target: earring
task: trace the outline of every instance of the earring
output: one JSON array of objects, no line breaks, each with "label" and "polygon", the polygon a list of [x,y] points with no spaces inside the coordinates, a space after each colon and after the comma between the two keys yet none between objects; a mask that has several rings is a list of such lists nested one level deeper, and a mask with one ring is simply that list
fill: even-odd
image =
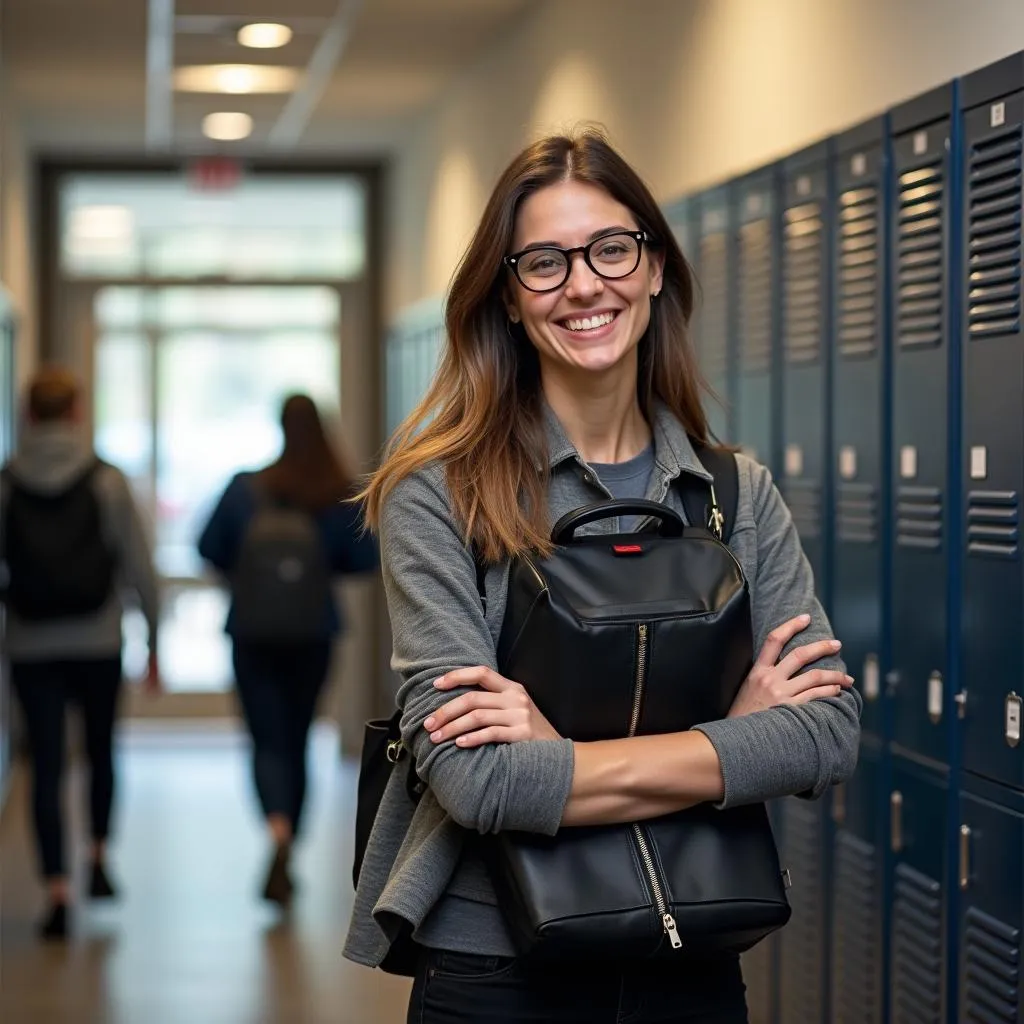
[{"label": "earring", "polygon": [[517,343],[517,339],[513,331],[513,325],[518,324],[518,320],[514,320],[510,317],[506,319],[506,332],[508,336],[513,343]]}]

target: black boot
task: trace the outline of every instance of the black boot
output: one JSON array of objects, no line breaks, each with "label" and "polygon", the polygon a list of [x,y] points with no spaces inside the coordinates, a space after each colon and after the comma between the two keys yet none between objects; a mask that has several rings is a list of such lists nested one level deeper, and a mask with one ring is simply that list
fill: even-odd
[{"label": "black boot", "polygon": [[289,873],[290,845],[281,843],[276,849],[274,856],[268,871],[263,891],[263,898],[284,907],[289,906],[294,890],[294,886]]},{"label": "black boot", "polygon": [[45,940],[63,940],[67,937],[69,929],[69,916],[67,904],[60,902],[55,902],[50,905],[46,915],[40,922],[38,926],[38,935]]},{"label": "black boot", "polygon": [[107,899],[116,898],[117,893],[107,873],[103,861],[94,861],[92,865],[89,888],[89,897],[96,899]]}]

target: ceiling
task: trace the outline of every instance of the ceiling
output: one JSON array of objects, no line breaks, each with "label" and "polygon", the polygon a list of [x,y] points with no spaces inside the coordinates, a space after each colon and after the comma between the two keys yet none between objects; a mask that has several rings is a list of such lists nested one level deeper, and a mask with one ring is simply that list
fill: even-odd
[{"label": "ceiling", "polygon": [[[408,130],[409,120],[435,100],[456,73],[497,42],[539,0],[72,0],[3,0],[0,38],[6,115],[16,112],[27,140],[36,148],[77,153],[144,152],[147,136],[147,100],[168,115],[167,145],[182,152],[215,148],[200,132],[203,115],[218,110],[242,111],[254,117],[254,134],[244,142],[216,144],[217,151],[378,155],[390,151]],[[284,64],[302,70],[309,95],[219,95],[173,92],[162,75],[147,72],[147,47],[173,53],[173,65],[228,63]],[[283,49],[261,50],[241,47],[234,38],[240,24],[251,21],[281,21],[294,27],[294,37]],[[173,5],[173,31],[161,38],[156,19],[149,25],[148,8],[161,3]],[[325,61],[322,73],[310,72]]]}]

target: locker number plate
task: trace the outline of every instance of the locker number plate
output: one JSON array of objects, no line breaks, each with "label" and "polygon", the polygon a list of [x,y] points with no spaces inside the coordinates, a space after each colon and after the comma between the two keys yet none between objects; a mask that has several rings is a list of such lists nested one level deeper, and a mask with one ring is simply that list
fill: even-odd
[{"label": "locker number plate", "polygon": [[840,448],[839,457],[839,470],[841,478],[845,480],[852,480],[856,478],[857,472],[857,454],[855,446],[844,446]]},{"label": "locker number plate", "polygon": [[917,452],[916,447],[908,445],[902,447],[900,453],[900,474],[903,479],[912,479],[916,477],[917,473]]},{"label": "locker number plate", "polygon": [[1005,736],[1007,744],[1012,747],[1018,747],[1021,737],[1022,698],[1012,691],[1006,698],[1005,707]]},{"label": "locker number plate", "polygon": [[918,131],[913,137],[913,154],[919,156],[925,154],[928,149],[928,135],[927,131]]},{"label": "locker number plate", "polygon": [[803,472],[803,454],[801,446],[795,444],[791,444],[786,447],[785,454],[785,472],[788,477],[800,477]]},{"label": "locker number plate", "polygon": [[937,724],[942,718],[943,704],[943,681],[941,673],[935,671],[929,676],[927,688],[927,709],[929,718],[933,724]]},{"label": "locker number plate", "polygon": [[880,687],[879,666],[877,656],[873,654],[868,654],[865,659],[863,669],[862,691],[865,699],[873,702],[879,697]]},{"label": "locker number plate", "polygon": [[990,127],[1001,127],[1005,122],[1006,109],[1005,102],[999,102],[992,105],[990,111]]},{"label": "locker number plate", "polygon": [[970,453],[970,475],[971,479],[982,480],[987,477],[987,448],[984,446],[972,446]]}]

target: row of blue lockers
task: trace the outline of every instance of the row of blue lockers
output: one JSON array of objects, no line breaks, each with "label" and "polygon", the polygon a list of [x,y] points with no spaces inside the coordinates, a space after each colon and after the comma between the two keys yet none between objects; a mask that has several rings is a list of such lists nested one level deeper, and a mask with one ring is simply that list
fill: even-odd
[{"label": "row of blue lockers", "polygon": [[772,468],[790,508],[851,672],[864,698],[862,751],[857,775],[819,804],[787,799],[773,810],[785,861],[794,876],[793,918],[782,934],[744,957],[754,1024],[1023,1022],[1021,932],[1024,927],[1024,747],[1020,742],[1024,679],[1024,580],[1019,523],[1024,474],[1024,334],[1021,315],[1022,127],[1024,123],[1024,53],[936,89],[769,167],[670,205],[670,221],[701,282],[702,300],[695,331],[703,371],[724,402],[711,413],[716,434],[747,449]]}]

